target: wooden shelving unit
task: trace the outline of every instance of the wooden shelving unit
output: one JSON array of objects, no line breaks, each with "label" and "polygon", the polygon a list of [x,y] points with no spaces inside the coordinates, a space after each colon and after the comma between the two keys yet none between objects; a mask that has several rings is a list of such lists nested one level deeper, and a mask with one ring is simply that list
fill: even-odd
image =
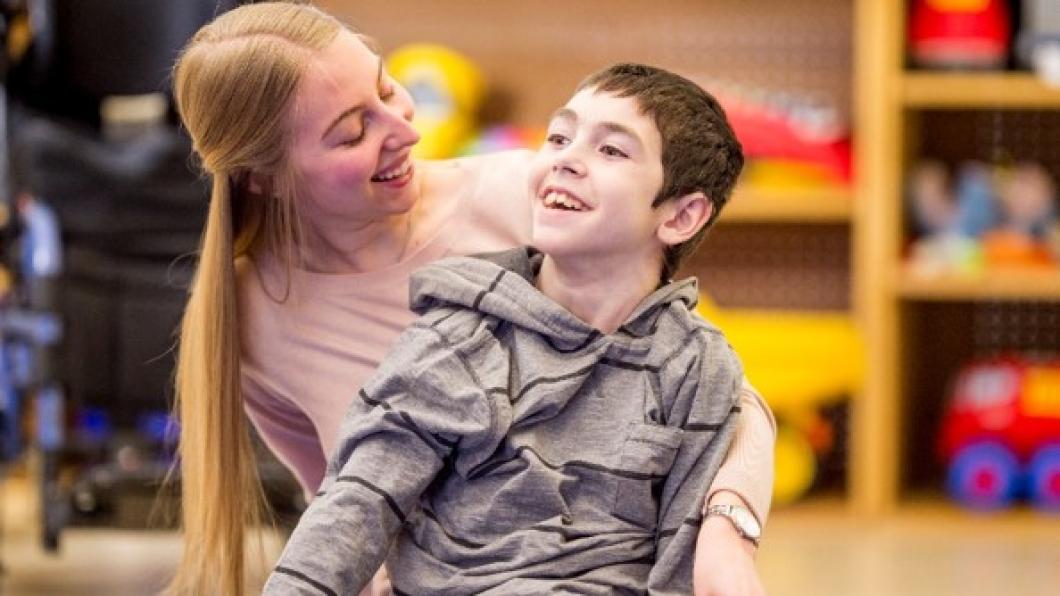
[{"label": "wooden shelving unit", "polygon": [[905,272],[900,275],[896,285],[896,293],[900,298],[927,301],[978,301],[1025,300],[1060,301],[1060,272],[1047,270],[1012,270],[984,272],[979,274],[928,276]]},{"label": "wooden shelving unit", "polygon": [[765,189],[752,187],[738,187],[729,205],[726,206],[719,222],[724,223],[845,223],[850,221],[853,209],[853,193],[851,189],[841,187],[820,189],[790,190]]},{"label": "wooden shelving unit", "polygon": [[[931,453],[920,453],[935,429],[921,416],[925,411],[939,414],[947,380],[961,363],[961,354],[939,353],[943,346],[968,348],[969,329],[956,329],[951,337],[929,337],[930,332],[947,333],[954,321],[973,323],[955,318],[976,312],[977,305],[993,308],[1019,308],[1020,304],[1046,305],[1060,304],[1060,270],[1004,270],[964,276],[927,276],[912,273],[903,262],[904,231],[903,190],[907,167],[920,155],[922,126],[931,113],[959,111],[1011,112],[1023,110],[1048,113],[1060,109],[1060,89],[1048,87],[1027,73],[939,73],[908,70],[905,63],[906,1],[856,0],[855,23],[856,56],[855,79],[857,198],[855,212],[855,300],[865,341],[866,358],[864,390],[853,418],[851,503],[856,511],[872,514],[942,510],[960,516],[954,505],[925,505],[916,490],[902,484],[910,469]],[[926,397],[935,401],[933,411],[921,402]],[[930,370],[924,360],[943,365]],[[910,448],[910,441],[920,440],[919,449]],[[941,313],[947,317],[945,324],[936,320]]]},{"label": "wooden shelving unit", "polygon": [[944,108],[949,109],[1017,109],[1054,108],[1060,104],[1060,87],[1050,87],[1028,73],[1005,72],[1001,73],[938,73],[910,72],[901,75],[901,101],[907,108],[922,109]]}]

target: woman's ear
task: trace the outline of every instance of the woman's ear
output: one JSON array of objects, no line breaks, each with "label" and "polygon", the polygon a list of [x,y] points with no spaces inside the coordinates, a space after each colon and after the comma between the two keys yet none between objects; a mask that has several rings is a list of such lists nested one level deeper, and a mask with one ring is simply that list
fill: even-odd
[{"label": "woman's ear", "polygon": [[665,202],[659,206],[661,219],[657,231],[657,237],[665,244],[671,246],[679,244],[690,239],[707,223],[713,212],[713,204],[704,193],[697,191]]},{"label": "woman's ear", "polygon": [[246,188],[249,194],[257,196],[265,195],[267,184],[267,180],[262,175],[255,173],[249,173],[246,177]]}]

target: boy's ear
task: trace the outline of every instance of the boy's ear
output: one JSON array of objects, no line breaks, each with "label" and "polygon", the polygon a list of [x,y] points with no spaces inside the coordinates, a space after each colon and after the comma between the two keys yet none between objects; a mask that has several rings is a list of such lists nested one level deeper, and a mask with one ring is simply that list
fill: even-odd
[{"label": "boy's ear", "polygon": [[677,245],[690,239],[703,227],[710,218],[713,211],[713,204],[704,193],[697,191],[665,202],[659,206],[661,218],[657,231],[657,237],[665,244],[669,246]]}]

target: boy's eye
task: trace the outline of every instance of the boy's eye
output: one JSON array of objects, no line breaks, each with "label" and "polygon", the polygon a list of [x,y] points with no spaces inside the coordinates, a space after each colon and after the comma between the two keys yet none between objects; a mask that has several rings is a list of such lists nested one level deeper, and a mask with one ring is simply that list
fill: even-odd
[{"label": "boy's eye", "polygon": [[395,87],[391,84],[386,84],[381,87],[379,91],[379,98],[385,101],[391,98],[395,95]]},{"label": "boy's eye", "polygon": [[569,140],[566,136],[558,133],[550,133],[546,139],[547,143],[551,145],[562,146],[567,144]]},{"label": "boy's eye", "polygon": [[605,145],[601,147],[601,152],[609,157],[613,157],[628,158],[628,154],[616,147],[611,145]]}]

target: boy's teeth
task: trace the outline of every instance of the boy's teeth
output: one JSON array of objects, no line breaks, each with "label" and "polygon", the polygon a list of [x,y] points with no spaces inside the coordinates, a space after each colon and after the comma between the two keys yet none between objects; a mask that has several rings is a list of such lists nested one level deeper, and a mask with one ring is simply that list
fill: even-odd
[{"label": "boy's teeth", "polygon": [[374,180],[379,181],[385,181],[393,179],[403,175],[408,172],[408,170],[411,164],[409,162],[405,162],[401,166],[390,171],[379,174],[373,177]]},{"label": "boy's teeth", "polygon": [[546,207],[562,207],[571,210],[581,211],[582,207],[580,203],[572,198],[562,193],[555,191],[550,191],[544,198],[544,203]]}]

